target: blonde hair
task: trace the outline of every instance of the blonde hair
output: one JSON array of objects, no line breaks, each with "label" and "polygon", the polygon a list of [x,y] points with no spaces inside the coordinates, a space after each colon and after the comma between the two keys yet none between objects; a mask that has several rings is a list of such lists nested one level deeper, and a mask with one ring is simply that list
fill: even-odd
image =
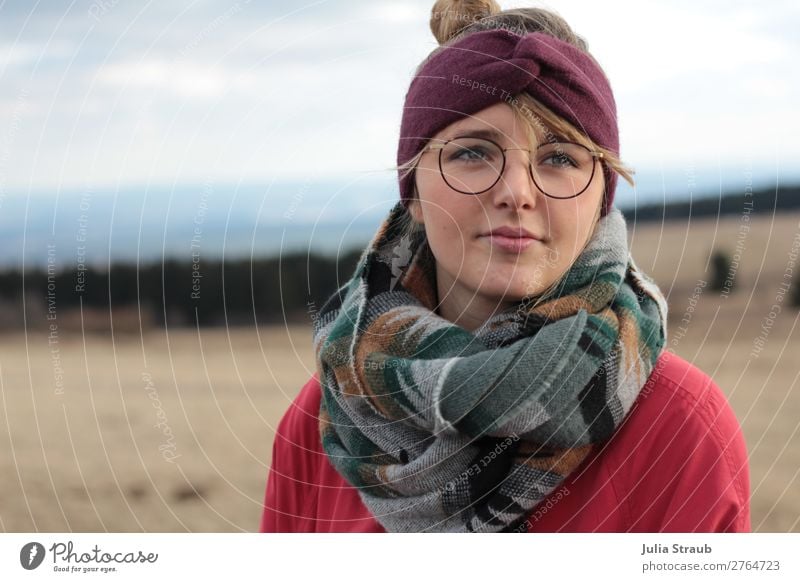
[{"label": "blonde hair", "polygon": [[[527,33],[540,31],[570,43],[589,55],[587,42],[575,33],[561,16],[553,12],[539,8],[520,8],[503,11],[494,0],[437,0],[433,6],[430,21],[431,31],[440,44],[417,68],[417,73],[431,57],[448,45],[469,34],[480,31],[504,28],[521,35]],[[552,111],[527,92],[521,92],[508,101],[517,117],[527,130],[532,150],[543,138],[554,135],[583,145],[591,150],[603,153],[602,164],[604,171],[614,171],[633,186],[633,169],[625,165],[616,153],[600,146],[573,125]],[[403,234],[412,236],[425,227],[415,221],[408,210],[411,201],[418,200],[416,182],[412,181],[414,186],[411,199],[405,201],[406,213],[399,218]],[[414,172],[425,150],[423,149],[412,158],[394,169],[403,177]],[[601,214],[602,199],[596,210],[590,235],[584,244],[582,252],[595,232]],[[557,281],[539,295],[540,299],[550,294],[558,283]]]},{"label": "blonde hair", "polygon": [[554,12],[539,8],[517,8],[503,11],[495,0],[437,0],[433,6],[430,21],[430,29],[441,46],[455,41],[465,35],[484,30],[506,29],[521,35],[532,32],[542,32],[570,43],[588,53],[588,46],[585,40],[574,32],[562,17]]}]

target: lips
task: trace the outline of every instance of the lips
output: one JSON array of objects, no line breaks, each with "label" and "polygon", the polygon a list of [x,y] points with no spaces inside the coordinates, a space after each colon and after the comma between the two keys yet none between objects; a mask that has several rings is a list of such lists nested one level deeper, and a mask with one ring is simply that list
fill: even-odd
[{"label": "lips", "polygon": [[491,244],[501,250],[514,253],[521,253],[537,241],[542,241],[541,237],[521,227],[513,227],[503,226],[480,236],[479,238],[487,239]]},{"label": "lips", "polygon": [[482,236],[499,236],[509,238],[530,238],[538,240],[541,240],[541,237],[533,233],[522,227],[516,227],[502,226]]}]

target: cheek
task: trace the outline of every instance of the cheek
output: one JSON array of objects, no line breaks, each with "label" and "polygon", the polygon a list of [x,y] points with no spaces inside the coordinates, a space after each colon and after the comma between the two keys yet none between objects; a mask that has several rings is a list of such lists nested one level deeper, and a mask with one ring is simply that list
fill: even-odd
[{"label": "cheek", "polygon": [[557,251],[557,263],[560,268],[566,268],[577,258],[591,234],[595,216],[601,197],[595,192],[585,192],[586,196],[572,201],[562,201],[566,204],[550,205],[549,219],[552,248]]},{"label": "cheek", "polygon": [[474,208],[474,200],[454,198],[452,190],[445,185],[441,186],[431,179],[430,183],[420,184],[424,189],[419,191],[421,208],[427,238],[435,258],[447,271],[453,273],[462,272],[472,265],[470,260],[474,242],[472,238],[475,231],[468,226],[476,224],[476,211],[480,219],[480,207]]},{"label": "cheek", "polygon": [[466,217],[459,213],[459,209],[450,204],[444,204],[443,201],[431,195],[425,204],[425,226],[428,240],[435,257],[449,268],[457,267],[463,263],[469,242],[469,235],[464,228]]},{"label": "cheek", "polygon": [[418,194],[423,198],[427,198],[426,194],[432,190],[439,189],[444,184],[437,166],[433,166],[429,164],[419,164],[415,170],[415,174],[414,178]]},{"label": "cheek", "polygon": [[577,244],[576,239],[580,230],[582,230],[584,221],[583,213],[577,203],[566,201],[560,204],[550,204],[549,221],[549,227],[552,241],[560,250],[565,251]]},{"label": "cheek", "polygon": [[428,238],[433,242],[440,239],[449,240],[451,244],[468,236],[464,226],[475,220],[470,214],[480,210],[479,204],[476,211],[475,200],[470,200],[465,196],[456,193],[445,184],[437,170],[435,173],[428,170],[418,177],[417,182],[419,200]]}]

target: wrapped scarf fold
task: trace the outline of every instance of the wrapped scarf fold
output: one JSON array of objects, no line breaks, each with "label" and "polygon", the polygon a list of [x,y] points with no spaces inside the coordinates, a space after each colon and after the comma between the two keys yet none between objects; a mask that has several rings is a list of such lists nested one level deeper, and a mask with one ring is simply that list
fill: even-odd
[{"label": "wrapped scarf fold", "polygon": [[542,302],[522,301],[492,317],[472,333],[438,315],[434,260],[423,231],[414,236],[402,234],[398,219],[405,209],[397,202],[362,255],[351,279],[327,300],[315,319],[313,339],[322,394],[319,425],[323,447],[333,467],[349,482],[384,529],[390,532],[513,532],[526,530],[526,518],[597,446],[607,441],[621,424],[652,371],[666,341],[667,302],[656,284],[636,267],[628,250],[625,218],[615,206],[602,218],[587,246]]}]

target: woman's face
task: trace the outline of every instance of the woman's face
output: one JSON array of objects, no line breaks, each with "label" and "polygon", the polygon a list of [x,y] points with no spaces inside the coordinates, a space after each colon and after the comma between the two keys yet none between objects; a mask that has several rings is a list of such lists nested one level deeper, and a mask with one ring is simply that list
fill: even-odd
[{"label": "woman's face", "polygon": [[[543,194],[532,181],[528,166],[530,153],[514,149],[506,152],[506,164],[500,180],[489,190],[477,195],[464,195],[450,188],[441,175],[439,168],[439,150],[430,150],[422,156],[415,173],[418,198],[408,206],[412,217],[423,224],[435,259],[440,315],[467,329],[474,330],[497,310],[507,307],[527,296],[538,295],[559,279],[579,255],[592,230],[594,218],[602,201],[604,185],[602,166],[598,162],[588,188],[578,197],[556,200]],[[492,139],[502,147],[533,149],[536,145],[529,143],[527,129],[507,103],[499,103],[450,125],[437,134],[430,143],[437,143],[478,130],[492,130],[498,134]],[[537,238],[524,249],[514,248],[515,242],[488,233],[501,227],[527,230]]]}]

